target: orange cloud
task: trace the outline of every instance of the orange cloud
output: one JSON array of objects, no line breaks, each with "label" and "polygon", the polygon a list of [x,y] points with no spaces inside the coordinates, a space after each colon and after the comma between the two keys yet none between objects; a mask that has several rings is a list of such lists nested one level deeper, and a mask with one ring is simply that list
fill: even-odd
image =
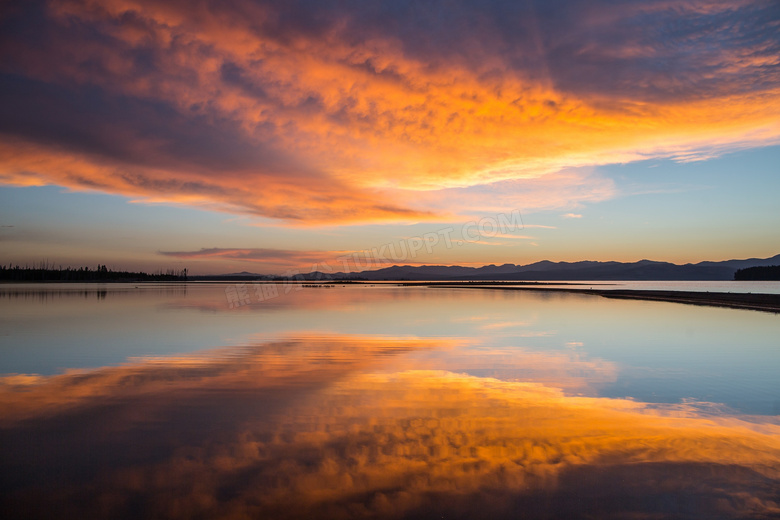
[{"label": "orange cloud", "polygon": [[52,183],[81,190],[97,190],[136,198],[138,202],[179,204],[199,207],[205,209],[286,220],[303,225],[315,225],[330,222],[350,222],[357,218],[363,221],[381,221],[430,220],[434,216],[428,211],[418,211],[388,202],[378,193],[358,192],[335,181],[307,181],[305,186],[298,185],[299,181],[265,175],[243,179],[226,177],[214,178],[189,169],[181,170],[138,168],[99,158],[84,157],[65,151],[52,151],[40,146],[12,141],[0,144],[0,182],[22,186],[46,185]]},{"label": "orange cloud", "polygon": [[[754,38],[712,39],[733,27],[729,17],[751,18],[763,3],[696,2],[676,10],[665,3],[600,8],[569,5],[578,22],[546,12],[503,12],[499,3],[474,14],[468,4],[453,4],[449,15],[465,28],[456,37],[425,5],[417,13],[361,7],[348,12],[327,3],[297,7],[235,0],[213,9],[205,2],[155,2],[147,0],[59,0],[48,3],[40,19],[48,38],[28,46],[22,37],[8,39],[6,69],[19,76],[5,87],[22,107],[39,107],[21,114],[10,113],[8,130],[22,149],[0,151],[0,180],[10,184],[53,183],[80,189],[96,189],[159,201],[197,205],[299,223],[417,221],[463,214],[450,200],[450,189],[473,189],[483,194],[470,196],[475,206],[491,204],[483,191],[499,183],[514,183],[516,207],[560,208],[615,195],[600,182],[571,194],[569,169],[663,156],[692,161],[743,148],[780,143],[780,83],[775,40],[758,29]],[[685,33],[678,20],[711,24],[711,34]],[[541,178],[551,186],[539,199],[523,190]],[[646,18],[671,34],[658,41],[644,29]],[[516,30],[506,31],[505,20],[515,20]],[[404,32],[405,23],[420,29]]]}]

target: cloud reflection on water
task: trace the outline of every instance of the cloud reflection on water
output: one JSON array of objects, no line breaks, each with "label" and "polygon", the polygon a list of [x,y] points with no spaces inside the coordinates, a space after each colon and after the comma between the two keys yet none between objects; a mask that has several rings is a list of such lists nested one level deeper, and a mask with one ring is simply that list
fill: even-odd
[{"label": "cloud reflection on water", "polygon": [[[425,518],[438,514],[456,518],[485,517],[577,518],[670,515],[682,518],[717,517],[769,517],[780,513],[780,425],[737,417],[704,415],[691,405],[650,405],[630,400],[572,396],[562,390],[578,372],[577,359],[555,354],[547,361],[542,353],[506,359],[538,366],[545,382],[508,381],[457,373],[457,355],[451,370],[418,370],[404,359],[458,346],[439,339],[336,335],[303,337],[186,357],[137,360],[122,366],[36,378],[5,378],[0,386],[0,442],[3,507],[15,515],[46,517],[55,509],[61,517],[248,518]],[[545,364],[556,365],[563,380],[559,386]]]}]

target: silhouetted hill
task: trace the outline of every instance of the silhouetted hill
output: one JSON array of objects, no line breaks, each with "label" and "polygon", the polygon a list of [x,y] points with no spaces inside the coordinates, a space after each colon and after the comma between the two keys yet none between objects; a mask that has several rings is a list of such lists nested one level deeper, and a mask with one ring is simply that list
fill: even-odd
[{"label": "silhouetted hill", "polygon": [[421,266],[397,265],[381,269],[364,271],[357,273],[312,273],[304,276],[305,279],[346,279],[358,277],[371,281],[392,280],[427,281],[470,280],[554,281],[590,280],[597,281],[622,280],[714,281],[723,280],[733,280],[736,270],[758,266],[764,266],[776,263],[780,264],[780,254],[768,259],[758,259],[730,260],[718,262],[708,261],[684,265],[646,260],[628,263],[609,261],[552,262],[547,260],[525,265],[506,264],[499,266],[493,264],[481,267],[446,266],[426,265]]}]

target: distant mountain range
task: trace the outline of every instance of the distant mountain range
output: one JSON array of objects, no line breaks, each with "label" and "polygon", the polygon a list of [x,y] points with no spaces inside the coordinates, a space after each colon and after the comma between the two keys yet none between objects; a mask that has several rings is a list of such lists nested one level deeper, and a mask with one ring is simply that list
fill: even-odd
[{"label": "distant mountain range", "polygon": [[[525,265],[507,264],[497,266],[492,264],[481,267],[445,266],[433,265],[414,266],[406,265],[352,273],[324,273],[316,272],[303,275],[306,280],[357,279],[372,281],[395,280],[421,281],[480,280],[534,281],[613,280],[643,280],[704,281],[733,280],[735,270],[759,266],[780,265],[780,254],[770,258],[762,259],[729,260],[716,262],[708,261],[684,265],[646,260],[629,263],[610,261],[551,262],[547,260]],[[248,280],[273,278],[266,275],[244,272],[208,277],[190,277],[194,279]]]}]

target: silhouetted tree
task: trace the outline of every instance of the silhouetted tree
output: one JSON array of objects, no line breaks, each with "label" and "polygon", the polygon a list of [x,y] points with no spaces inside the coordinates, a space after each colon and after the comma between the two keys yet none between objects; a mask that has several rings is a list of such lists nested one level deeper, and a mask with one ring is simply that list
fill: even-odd
[{"label": "silhouetted tree", "polygon": [[737,270],[734,275],[734,280],[741,281],[780,281],[780,265],[775,265],[773,266],[760,266],[741,269]]}]

